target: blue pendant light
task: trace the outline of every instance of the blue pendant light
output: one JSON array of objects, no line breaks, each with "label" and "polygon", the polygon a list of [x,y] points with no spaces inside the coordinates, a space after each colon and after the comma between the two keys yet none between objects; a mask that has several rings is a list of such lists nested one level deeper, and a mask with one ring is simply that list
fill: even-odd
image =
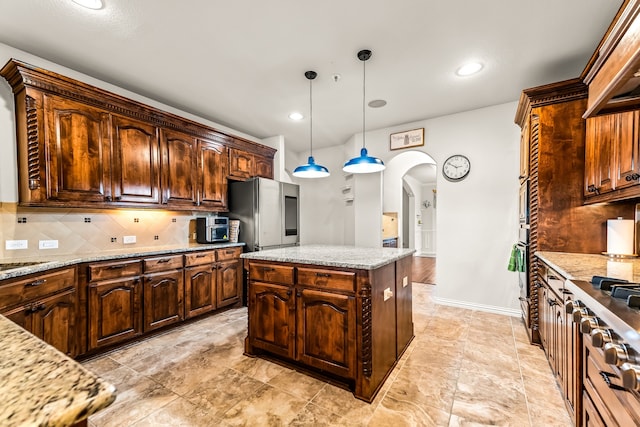
[{"label": "blue pendant light", "polygon": [[363,146],[359,156],[351,159],[344,164],[343,171],[349,173],[368,173],[379,172],[385,169],[384,163],[380,159],[368,155],[367,149],[365,147],[365,109],[366,70],[365,63],[371,56],[372,52],[369,50],[362,50],[358,52],[357,56],[363,63],[363,132],[362,130]]},{"label": "blue pendant light", "polygon": [[293,176],[301,178],[320,178],[329,176],[330,174],[326,167],[316,164],[312,154],[312,123],[313,125],[312,116],[312,80],[316,78],[317,73],[313,71],[305,71],[305,77],[309,80],[310,88],[310,153],[307,164],[299,166],[293,171]]}]

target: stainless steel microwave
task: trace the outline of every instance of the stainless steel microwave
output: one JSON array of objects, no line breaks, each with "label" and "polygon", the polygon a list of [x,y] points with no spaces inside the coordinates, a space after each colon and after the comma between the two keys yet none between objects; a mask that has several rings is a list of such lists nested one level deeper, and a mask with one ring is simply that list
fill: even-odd
[{"label": "stainless steel microwave", "polygon": [[196,239],[198,243],[212,243],[225,242],[229,241],[229,219],[226,217],[204,217],[196,219]]}]

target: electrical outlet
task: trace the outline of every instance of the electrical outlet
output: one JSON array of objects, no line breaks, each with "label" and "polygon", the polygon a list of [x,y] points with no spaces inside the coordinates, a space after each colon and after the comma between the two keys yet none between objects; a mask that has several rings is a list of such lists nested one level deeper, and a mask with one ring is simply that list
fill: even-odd
[{"label": "electrical outlet", "polygon": [[27,249],[28,247],[28,240],[6,240],[5,243],[5,248],[6,250],[10,250]]},{"label": "electrical outlet", "polygon": [[409,277],[405,276],[403,278],[403,287],[406,287],[408,284],[408,278]]},{"label": "electrical outlet", "polygon": [[54,249],[58,248],[58,240],[39,240],[39,249]]},{"label": "electrical outlet", "polygon": [[131,236],[123,236],[123,244],[132,244],[136,243],[136,239],[137,240],[135,235]]},{"label": "electrical outlet", "polygon": [[393,292],[390,288],[386,288],[384,291],[384,301],[386,301],[391,298],[393,297]]}]

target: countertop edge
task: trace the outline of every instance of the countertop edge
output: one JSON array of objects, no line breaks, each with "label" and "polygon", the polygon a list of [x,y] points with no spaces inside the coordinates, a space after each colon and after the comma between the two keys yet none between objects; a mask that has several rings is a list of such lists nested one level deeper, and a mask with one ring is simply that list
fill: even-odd
[{"label": "countertop edge", "polygon": [[[220,249],[231,247],[240,247],[245,246],[245,243],[222,243],[220,244],[203,244],[196,246],[195,245],[166,247],[162,249],[149,247],[119,252],[111,252],[94,253],[83,255],[54,255],[49,258],[59,258],[58,260],[50,261],[46,261],[40,264],[22,267],[2,272],[0,272],[0,280],[16,278],[32,274],[89,262],[96,262],[120,259],[168,254]],[[22,258],[16,258],[16,261],[27,261],[39,259],[35,257],[26,257]],[[11,259],[9,261],[15,261]]]}]

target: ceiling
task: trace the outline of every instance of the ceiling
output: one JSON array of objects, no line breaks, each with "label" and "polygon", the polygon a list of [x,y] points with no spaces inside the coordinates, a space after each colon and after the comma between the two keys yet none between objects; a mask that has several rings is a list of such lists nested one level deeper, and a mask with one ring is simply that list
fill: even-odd
[{"label": "ceiling", "polygon": [[[366,130],[371,130],[517,100],[522,89],[579,76],[623,1],[603,0],[493,0],[475,1],[453,0],[331,0],[319,1],[297,0],[252,1],[244,0],[104,0],[104,7],[97,11],[80,8],[69,0],[0,0],[0,42],[259,138],[284,135],[288,149],[305,152],[309,144],[309,118],[294,123],[287,117],[291,111],[309,112],[309,83],[303,73],[309,69],[319,73],[313,84],[313,143],[315,148],[341,144],[362,130],[362,63],[355,55],[363,47],[374,51],[366,66],[366,100],[383,99],[387,101],[385,108],[366,108]],[[455,70],[467,60],[480,60],[485,68],[477,75],[463,78],[455,76]],[[340,74],[337,83],[331,76]]]}]

